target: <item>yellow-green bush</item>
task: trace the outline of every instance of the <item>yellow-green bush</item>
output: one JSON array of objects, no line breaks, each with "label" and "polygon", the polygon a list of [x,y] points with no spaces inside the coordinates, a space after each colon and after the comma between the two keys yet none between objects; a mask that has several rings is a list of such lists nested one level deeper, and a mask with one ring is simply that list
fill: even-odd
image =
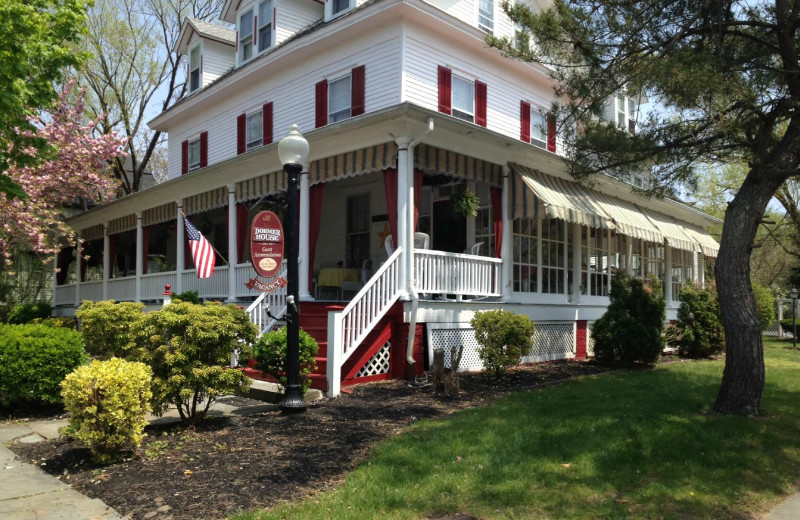
[{"label": "yellow-green bush", "polygon": [[528,316],[500,309],[496,309],[483,312],[477,311],[470,323],[474,330],[474,334],[479,345],[477,350],[486,372],[496,377],[504,375],[507,369],[519,363],[521,359],[529,354],[533,346],[533,335],[535,331],[535,326]]},{"label": "yellow-green bush", "polygon": [[136,345],[133,331],[144,318],[144,307],[142,303],[106,301],[94,302],[88,300],[83,302],[76,314],[81,323],[84,344],[87,352],[93,356],[103,359],[118,357],[130,360],[136,360],[140,355],[136,350]]},{"label": "yellow-green bush", "polygon": [[75,437],[89,447],[96,461],[105,464],[118,460],[124,451],[137,448],[142,442],[144,429],[147,424],[146,415],[149,410],[149,402],[152,396],[150,388],[152,372],[148,366],[139,362],[130,362],[117,358],[102,361],[96,360],[90,364],[80,367],[66,377],[62,384],[62,391],[65,407],[71,414],[70,425]]}]

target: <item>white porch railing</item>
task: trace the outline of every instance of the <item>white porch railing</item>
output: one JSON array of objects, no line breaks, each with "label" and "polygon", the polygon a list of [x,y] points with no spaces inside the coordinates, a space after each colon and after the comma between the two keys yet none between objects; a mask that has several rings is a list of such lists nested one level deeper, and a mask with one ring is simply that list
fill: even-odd
[{"label": "white porch railing", "polygon": [[80,292],[79,296],[81,301],[86,300],[97,301],[103,299],[103,281],[92,280],[94,281],[82,282],[80,285]]},{"label": "white porch railing", "polygon": [[[256,292],[261,295],[251,304],[247,307],[246,312],[251,322],[257,325],[259,331],[259,335],[271,329],[276,324],[276,320],[267,316],[265,311],[269,310],[271,314],[277,318],[281,317],[286,313],[286,306],[287,286],[279,287],[274,291],[267,293]],[[286,262],[284,261],[278,277],[286,277],[287,269]]]},{"label": "white porch railing", "polygon": [[153,300],[162,299],[165,288],[165,285],[171,285],[173,289],[176,284],[177,277],[175,272],[162,272],[143,275],[141,281],[141,298],[144,300]]},{"label": "white porch railing", "polygon": [[183,272],[182,285],[183,292],[195,290],[198,291],[198,296],[202,298],[228,298],[228,266],[223,266],[219,267],[215,267],[213,277],[198,279],[194,268]]},{"label": "white porch railing", "polygon": [[327,370],[328,396],[335,396],[339,394],[341,381],[341,367],[398,299],[400,294],[399,264],[402,248],[398,248],[344,309],[339,312],[329,312],[328,317],[328,350]]},{"label": "white porch railing", "polygon": [[414,252],[415,274],[415,288],[418,293],[447,295],[454,294],[459,300],[464,294],[479,297],[496,297],[501,296],[500,286],[501,266],[501,259],[431,250],[423,250],[419,249]]},{"label": "white porch railing", "polygon": [[64,305],[74,305],[75,301],[75,284],[69,284],[67,285],[59,285],[54,288],[54,293],[53,298],[55,306]]},{"label": "white porch railing", "polygon": [[128,277],[108,279],[108,300],[125,301],[135,301],[135,289],[136,279],[133,275]]}]

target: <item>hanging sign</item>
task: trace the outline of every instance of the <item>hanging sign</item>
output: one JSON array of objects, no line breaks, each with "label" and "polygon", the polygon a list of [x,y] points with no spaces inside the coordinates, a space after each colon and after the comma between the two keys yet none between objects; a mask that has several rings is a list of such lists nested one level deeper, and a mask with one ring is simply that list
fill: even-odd
[{"label": "hanging sign", "polygon": [[248,289],[255,290],[262,292],[271,292],[280,287],[284,287],[288,285],[288,281],[282,277],[278,277],[266,283],[263,282],[256,277],[254,277],[244,284]]},{"label": "hanging sign", "polygon": [[277,215],[270,211],[262,211],[257,214],[253,220],[251,227],[250,238],[251,262],[258,275],[267,278],[271,278],[279,272],[284,254],[284,237],[283,228]]}]

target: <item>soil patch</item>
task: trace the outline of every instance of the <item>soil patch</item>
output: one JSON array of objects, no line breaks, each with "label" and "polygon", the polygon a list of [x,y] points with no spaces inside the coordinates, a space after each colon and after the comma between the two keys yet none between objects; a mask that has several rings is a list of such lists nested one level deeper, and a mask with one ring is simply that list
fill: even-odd
[{"label": "soil patch", "polygon": [[296,500],[340,485],[348,472],[362,462],[375,444],[397,433],[414,421],[444,415],[463,408],[482,405],[511,391],[535,388],[583,375],[598,373],[607,370],[591,362],[579,361],[560,361],[513,368],[506,378],[498,380],[483,374],[461,375],[461,393],[454,397],[435,395],[431,384],[418,385],[396,380],[357,386],[335,399],[321,401],[309,407],[307,413],[291,415],[272,412],[209,419],[196,428],[182,429],[174,425],[150,425],[143,446],[128,460],[104,468],[90,462],[89,451],[74,441],[55,440],[34,444],[15,443],[10,447],[24,460],[33,463],[88,496],[100,499],[122,514],[134,519],[217,519],[238,510],[272,506],[281,501]]}]

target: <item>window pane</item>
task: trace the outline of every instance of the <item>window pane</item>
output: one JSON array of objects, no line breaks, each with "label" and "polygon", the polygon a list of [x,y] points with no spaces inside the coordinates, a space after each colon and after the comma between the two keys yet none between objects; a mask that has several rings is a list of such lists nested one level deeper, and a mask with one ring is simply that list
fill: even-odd
[{"label": "window pane", "polygon": [[247,150],[261,145],[262,137],[262,111],[258,111],[248,115],[246,121],[247,143]]},{"label": "window pane", "polygon": [[190,52],[190,69],[195,69],[199,68],[200,64],[200,51],[199,47],[194,47]]},{"label": "window pane", "polygon": [[480,28],[490,33],[493,31],[493,0],[479,0],[479,6],[478,23]]},{"label": "window pane", "polygon": [[191,70],[190,79],[190,85],[189,89],[191,93],[199,88],[200,78],[199,69]]},{"label": "window pane", "polygon": [[200,167],[200,139],[189,142],[189,169],[194,169]]},{"label": "window pane", "polygon": [[259,16],[258,21],[259,25],[258,34],[258,46],[259,52],[269,48],[272,44],[272,27],[273,9],[271,0],[267,0],[259,4]]},{"label": "window pane", "polygon": [[333,14],[336,14],[340,12],[349,8],[350,0],[333,0]]},{"label": "window pane", "polygon": [[329,123],[333,123],[350,117],[350,104],[351,100],[350,87],[350,75],[329,83]]},{"label": "window pane", "polygon": [[249,10],[241,16],[240,21],[240,41],[245,39],[248,36],[252,36],[253,26],[253,10]]},{"label": "window pane", "polygon": [[272,0],[267,0],[259,3],[259,22],[260,26],[264,26],[272,22],[273,9],[272,4]]},{"label": "window pane", "polygon": [[530,131],[532,144],[545,149],[546,143],[546,123],[545,116],[537,110],[532,110],[530,118],[531,120],[531,129]]},{"label": "window pane", "polygon": [[471,116],[474,112],[474,83],[463,79],[456,76],[452,76],[452,105],[453,109]]}]

